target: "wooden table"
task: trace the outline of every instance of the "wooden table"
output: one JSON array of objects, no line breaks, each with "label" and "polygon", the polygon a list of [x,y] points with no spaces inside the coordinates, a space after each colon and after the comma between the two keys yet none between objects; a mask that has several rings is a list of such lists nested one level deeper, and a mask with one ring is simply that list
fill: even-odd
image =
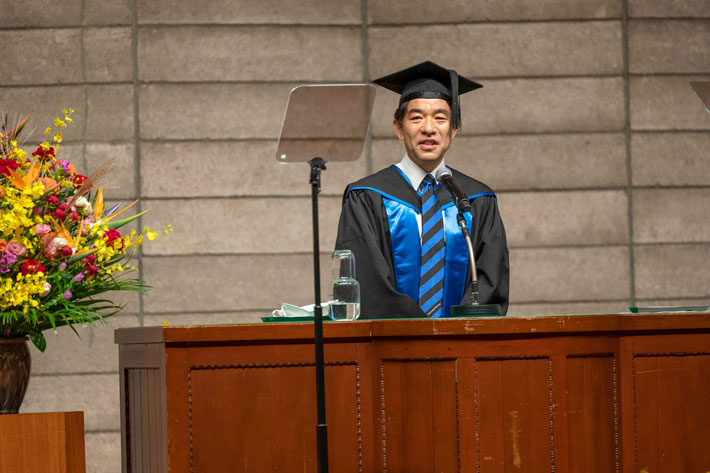
[{"label": "wooden table", "polygon": [[[330,472],[622,472],[677,473],[710,471],[710,312],[673,314],[510,317],[493,319],[389,320],[328,323],[324,324]],[[316,472],[313,326],[309,322],[235,325],[126,328],[114,332],[120,355],[123,456],[124,472],[224,472]]]}]

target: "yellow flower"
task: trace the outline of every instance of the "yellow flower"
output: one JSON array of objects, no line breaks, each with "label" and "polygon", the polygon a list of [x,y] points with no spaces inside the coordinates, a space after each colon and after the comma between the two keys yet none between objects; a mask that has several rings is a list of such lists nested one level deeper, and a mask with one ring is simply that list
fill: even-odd
[{"label": "yellow flower", "polygon": [[57,143],[61,143],[62,141],[62,137],[61,132],[57,132],[53,138],[53,141]]},{"label": "yellow flower", "polygon": [[65,127],[67,126],[65,122],[60,119],[61,118],[56,117],[55,120],[55,126],[60,127]]},{"label": "yellow flower", "polygon": [[73,118],[72,120],[69,116],[65,116],[64,118],[66,122],[71,123],[73,122]]},{"label": "yellow flower", "polygon": [[40,144],[40,147],[45,151],[49,150],[49,149],[51,146],[49,142],[45,141]]}]

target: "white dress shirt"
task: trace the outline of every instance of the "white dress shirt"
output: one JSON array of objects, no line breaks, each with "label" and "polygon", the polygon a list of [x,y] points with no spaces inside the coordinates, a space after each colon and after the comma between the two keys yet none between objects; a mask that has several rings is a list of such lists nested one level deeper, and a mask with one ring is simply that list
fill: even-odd
[{"label": "white dress shirt", "polygon": [[[404,174],[409,180],[415,191],[418,191],[420,185],[427,174],[431,174],[436,181],[436,172],[441,168],[445,167],[445,163],[443,159],[437,167],[430,173],[428,173],[413,162],[409,156],[405,154],[404,158],[398,163],[396,165]],[[421,241],[422,227],[422,217],[420,213],[416,213],[416,217],[420,236]]]}]

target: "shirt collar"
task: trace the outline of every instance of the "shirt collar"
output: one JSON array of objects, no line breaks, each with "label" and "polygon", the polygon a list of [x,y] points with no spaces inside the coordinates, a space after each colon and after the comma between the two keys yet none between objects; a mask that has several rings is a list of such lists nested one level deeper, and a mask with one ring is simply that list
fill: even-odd
[{"label": "shirt collar", "polygon": [[439,165],[430,173],[428,173],[421,168],[411,160],[408,155],[405,154],[404,158],[398,163],[396,165],[405,175],[409,180],[414,189],[417,190],[426,175],[430,174],[435,177],[437,171],[441,168],[445,167],[445,163],[443,159]]}]

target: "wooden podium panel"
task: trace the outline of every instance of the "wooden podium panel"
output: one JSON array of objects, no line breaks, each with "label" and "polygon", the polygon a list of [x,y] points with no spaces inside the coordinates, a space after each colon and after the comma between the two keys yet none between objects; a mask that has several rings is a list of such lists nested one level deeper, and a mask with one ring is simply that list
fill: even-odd
[{"label": "wooden podium panel", "polygon": [[[192,461],[194,471],[224,472],[224,465],[244,465],[245,471],[289,471],[294,458],[302,459],[304,469],[316,471],[316,458],[311,454],[316,448],[315,425],[311,420],[316,418],[315,392],[307,388],[315,384],[315,371],[312,364],[301,363],[290,365],[269,364],[246,366],[242,365],[206,367],[192,370],[190,378],[192,432],[212,432],[216,435],[192,436]],[[357,371],[355,363],[326,367],[327,375],[333,389],[328,390],[327,411],[339,413],[340,422],[331,426],[330,434],[331,448],[338,452],[338,460],[348,464],[357,464],[360,451],[358,447],[358,412]]]},{"label": "wooden podium panel", "polygon": [[7,473],[85,473],[85,453],[83,412],[55,412],[51,413],[36,413],[0,415],[0,472]]},{"label": "wooden podium panel", "polygon": [[[324,323],[330,472],[448,473],[453,472],[635,472],[672,473],[710,470],[710,403],[706,402],[710,382],[710,313],[564,316],[483,319],[394,320]],[[316,472],[313,324],[304,323],[132,328],[116,330],[122,381],[122,428],[124,472],[197,473],[226,472]]]}]

